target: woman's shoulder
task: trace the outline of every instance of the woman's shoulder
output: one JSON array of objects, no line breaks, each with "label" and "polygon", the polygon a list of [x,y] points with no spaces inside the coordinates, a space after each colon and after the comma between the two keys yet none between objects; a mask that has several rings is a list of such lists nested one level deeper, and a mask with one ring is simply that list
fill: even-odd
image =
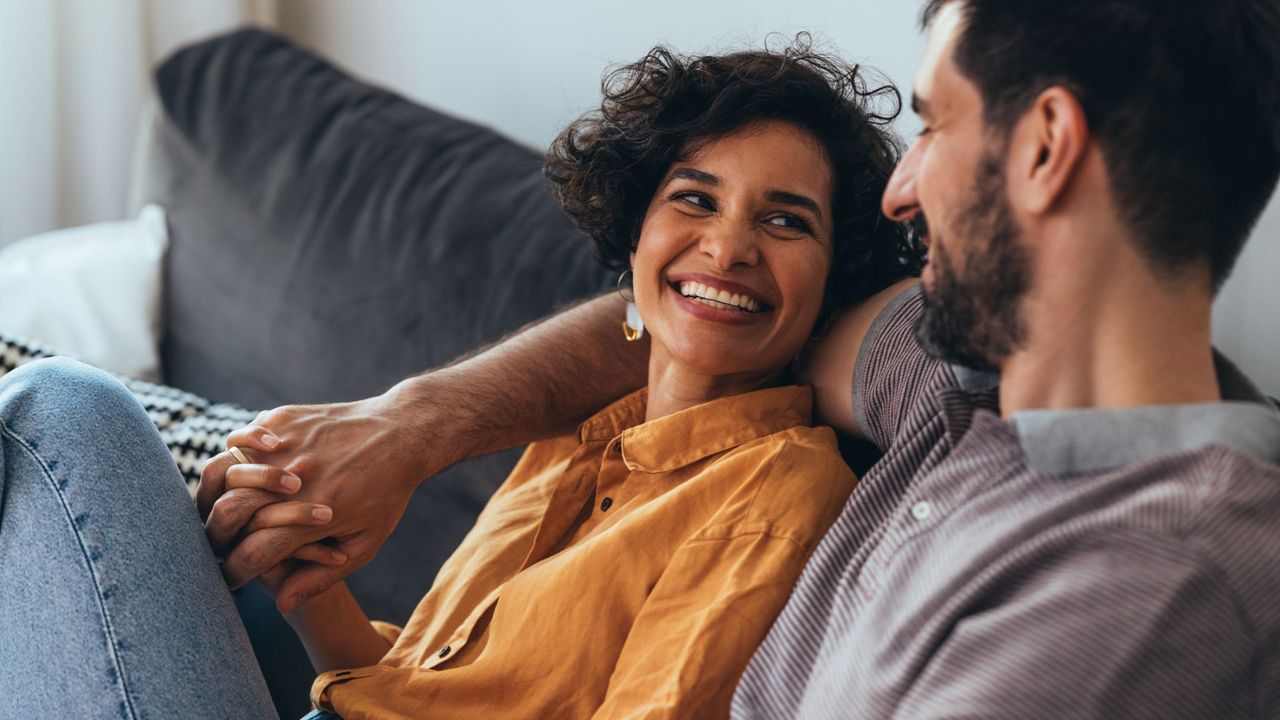
[{"label": "woman's shoulder", "polygon": [[848,469],[841,456],[835,431],[829,426],[797,425],[760,436],[735,448],[725,457],[737,455],[766,459],[774,463],[782,461],[811,463],[825,469],[832,464]]},{"label": "woman's shoulder", "polygon": [[742,445],[722,456],[708,470],[742,478],[737,490],[736,517],[733,523],[740,531],[766,533],[790,538],[810,548],[833,522],[855,487],[857,479],[840,454],[834,431],[828,427],[796,426],[767,435]]}]

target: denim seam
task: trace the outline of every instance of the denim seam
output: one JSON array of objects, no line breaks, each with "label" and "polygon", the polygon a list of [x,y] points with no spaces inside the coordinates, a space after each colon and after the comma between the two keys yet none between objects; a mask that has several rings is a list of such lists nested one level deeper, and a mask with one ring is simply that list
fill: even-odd
[{"label": "denim seam", "polygon": [[127,689],[128,684],[123,661],[119,654],[118,641],[108,613],[97,569],[85,545],[65,497],[51,469],[43,459],[25,439],[18,435],[4,422],[0,420],[0,434],[10,438],[19,445],[24,448],[41,470],[56,495],[89,571],[102,620],[103,627],[108,637],[111,656],[116,670],[120,689],[129,718],[136,718],[137,714]]}]

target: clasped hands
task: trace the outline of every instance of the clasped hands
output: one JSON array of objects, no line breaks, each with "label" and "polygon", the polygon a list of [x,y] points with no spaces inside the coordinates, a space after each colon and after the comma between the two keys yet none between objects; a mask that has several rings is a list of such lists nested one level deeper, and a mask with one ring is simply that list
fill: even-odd
[{"label": "clasped hands", "polygon": [[415,486],[456,459],[434,449],[388,394],[361,401],[323,405],[287,406],[259,414],[251,424],[232,433],[226,441],[250,462],[243,462],[228,450],[211,458],[203,469],[195,499],[212,548],[220,559],[228,585],[235,589],[257,578],[275,598],[278,609],[286,615],[371,560],[402,517]]}]

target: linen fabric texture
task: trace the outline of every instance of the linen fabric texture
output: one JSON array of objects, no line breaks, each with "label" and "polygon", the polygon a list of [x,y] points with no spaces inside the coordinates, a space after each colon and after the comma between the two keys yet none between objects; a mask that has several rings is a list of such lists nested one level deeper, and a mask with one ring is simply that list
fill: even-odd
[{"label": "linen fabric texture", "polygon": [[646,399],[644,389],[607,407],[579,427],[579,433],[532,445],[490,502],[403,629],[375,624],[395,645],[377,666],[325,673],[313,684],[313,702],[350,720],[387,716],[615,718],[724,717],[741,671],[784,604],[807,557],[854,487],[855,479],[838,452],[833,431],[809,426],[813,400],[810,389],[790,386],[722,398],[642,424]]},{"label": "linen fabric texture", "polygon": [[925,355],[912,334],[922,309],[918,288],[891,302],[874,324],[859,353],[854,386],[855,415],[864,432],[887,452],[863,479],[805,569],[793,596],[745,672],[731,707],[735,718],[1027,718],[1280,718],[1280,414],[1226,361],[1219,362],[1219,382],[1227,402],[1117,410],[1018,413],[1008,422],[998,415],[995,378],[959,371]]},{"label": "linen fabric texture", "polygon": [[53,231],[20,240],[0,250],[0,334],[55,346],[66,354],[116,374],[157,382],[160,376],[158,348],[160,344],[162,264],[168,241],[164,211],[157,205],[147,205],[134,220],[100,223]]}]

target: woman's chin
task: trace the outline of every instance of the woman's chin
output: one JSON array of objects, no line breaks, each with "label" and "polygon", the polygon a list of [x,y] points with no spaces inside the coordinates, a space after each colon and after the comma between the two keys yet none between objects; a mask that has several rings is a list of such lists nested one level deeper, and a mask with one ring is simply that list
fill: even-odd
[{"label": "woman's chin", "polygon": [[667,345],[667,367],[708,378],[720,378],[737,382],[758,379],[761,386],[784,369],[787,363],[780,363],[775,360],[761,363],[765,356],[761,348],[753,346],[749,347],[741,343],[718,342],[705,338],[685,338],[673,346]]}]

